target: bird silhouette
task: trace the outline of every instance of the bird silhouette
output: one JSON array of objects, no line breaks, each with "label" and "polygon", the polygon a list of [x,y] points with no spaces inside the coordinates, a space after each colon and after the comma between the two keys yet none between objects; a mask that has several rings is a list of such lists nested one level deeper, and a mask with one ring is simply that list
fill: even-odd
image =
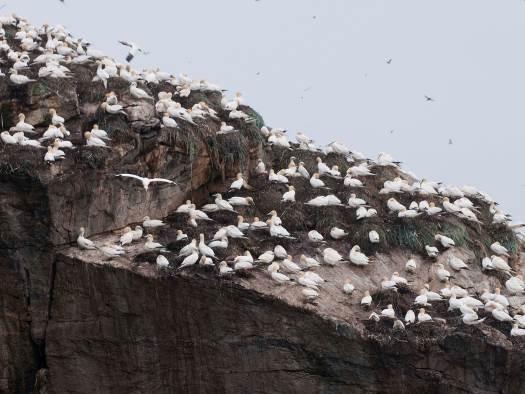
[{"label": "bird silhouette", "polygon": [[431,102],[435,101],[433,98],[426,95],[424,96],[426,100],[427,101]]},{"label": "bird silhouette", "polygon": [[387,65],[388,64],[391,64],[392,60],[392,58],[390,58],[386,60]]}]

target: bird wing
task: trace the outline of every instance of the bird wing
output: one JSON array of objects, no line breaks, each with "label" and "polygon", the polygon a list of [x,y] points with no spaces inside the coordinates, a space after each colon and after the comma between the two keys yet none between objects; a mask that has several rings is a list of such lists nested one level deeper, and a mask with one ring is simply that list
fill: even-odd
[{"label": "bird wing", "polygon": [[173,181],[161,178],[154,178],[149,180],[151,181],[149,182],[159,182],[170,183],[175,184],[175,182],[173,182]]},{"label": "bird wing", "polygon": [[119,174],[115,176],[118,177],[128,177],[136,179],[141,181],[142,183],[144,179],[144,178],[141,177],[136,175],[130,174]]},{"label": "bird wing", "polygon": [[132,44],[125,41],[121,41],[119,40],[118,42],[123,45],[131,48],[133,46]]}]

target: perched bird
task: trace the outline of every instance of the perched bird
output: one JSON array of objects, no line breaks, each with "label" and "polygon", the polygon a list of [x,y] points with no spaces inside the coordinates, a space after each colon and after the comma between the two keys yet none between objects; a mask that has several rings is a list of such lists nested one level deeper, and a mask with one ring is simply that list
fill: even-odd
[{"label": "perched bird", "polygon": [[366,308],[370,306],[372,302],[372,298],[368,290],[367,289],[364,293],[364,295],[361,300],[361,306]]},{"label": "perched bird", "polygon": [[83,235],[86,233],[84,227],[80,227],[79,234],[77,238],[77,245],[78,245],[80,249],[84,249],[91,250],[96,249],[96,247],[94,243]]},{"label": "perched bird", "polygon": [[311,230],[308,234],[308,237],[310,241],[315,242],[324,242],[324,238],[319,232],[315,230]]},{"label": "perched bird", "polygon": [[372,243],[378,243],[380,242],[380,238],[378,232],[374,230],[373,230],[369,232],[369,241]]},{"label": "perched bird", "polygon": [[450,238],[443,235],[438,234],[436,235],[435,236],[435,240],[441,243],[441,245],[445,248],[450,248],[454,246],[455,246],[455,244],[454,240]]},{"label": "perched bird", "polygon": [[154,219],[150,219],[150,217],[149,216],[145,216],[143,219],[143,227],[146,228],[152,228],[161,227],[167,225],[162,220]]}]

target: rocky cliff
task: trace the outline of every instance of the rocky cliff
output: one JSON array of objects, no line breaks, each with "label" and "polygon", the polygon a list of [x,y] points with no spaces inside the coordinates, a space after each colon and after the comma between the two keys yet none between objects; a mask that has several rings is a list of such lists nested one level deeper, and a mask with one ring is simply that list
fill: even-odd
[{"label": "rocky cliff", "polygon": [[[475,198],[484,226],[451,216],[402,219],[388,214],[385,196],[378,193],[385,182],[397,176],[411,178],[396,167],[371,165],[376,176],[365,179],[366,187],[357,191],[379,214],[361,222],[347,206],[313,207],[304,203],[327,190],[312,190],[307,179],[292,179],[298,196],[296,204],[280,201],[286,186],[268,182],[268,175],[253,173],[258,158],[274,169],[286,168],[293,155],[312,171],[317,156],[344,172],[350,165],[343,155],[269,146],[260,131],[263,119],[247,105],[240,108],[258,121],[231,120],[221,104],[221,93],[194,90],[186,97],[176,97],[184,109],[202,101],[218,112],[218,120],[209,117],[192,124],[181,121],[176,131],[161,126],[153,101],[131,98],[127,81],[110,77],[108,89],[93,80],[98,66],[92,62],[82,65],[69,64],[73,79],[36,78],[40,65],[32,65],[26,73],[38,81],[20,86],[0,77],[0,112],[5,130],[16,124],[15,116],[23,111],[39,133],[47,129],[51,107],[64,117],[74,147],[61,162],[44,163],[43,150],[24,145],[0,145],[0,278],[0,392],[121,392],[254,393],[287,392],[364,393],[523,393],[525,356],[523,340],[508,337],[511,325],[490,318],[478,326],[462,325],[458,312],[448,312],[446,302],[435,304],[430,313],[441,321],[393,330],[391,321],[372,321],[358,303],[364,290],[372,290],[376,312],[391,303],[400,316],[410,309],[416,293],[426,282],[436,291],[442,286],[435,276],[435,262],[425,255],[425,245],[433,244],[437,231],[453,238],[457,245],[454,254],[469,262],[471,270],[458,273],[452,281],[475,294],[504,284],[505,275],[481,272],[480,262],[496,239],[512,252],[509,262],[515,271],[521,271],[520,244],[508,226],[491,224],[489,203]],[[200,232],[209,240],[220,227],[236,223],[238,212],[247,218],[262,217],[275,208],[294,238],[278,240],[295,259],[302,254],[316,256],[326,246],[346,252],[356,243],[375,260],[365,267],[323,265],[315,271],[326,279],[317,302],[304,302],[299,284],[277,286],[263,266],[230,276],[219,276],[216,267],[198,266],[177,270],[181,260],[177,255],[183,243],[175,241],[177,228],[196,238]],[[125,256],[108,260],[98,250],[80,251],[74,242],[81,226],[95,243],[116,242],[124,226],[141,223],[144,216],[165,219],[167,226],[151,230],[157,241],[167,246],[168,269],[159,270],[154,263],[158,253],[144,251],[142,242],[127,247]],[[187,224],[188,215],[174,212],[188,198],[198,206],[211,202],[213,192],[223,192],[223,197],[252,196],[255,205],[209,214],[213,221],[200,221],[197,229]],[[231,239],[229,248],[217,255],[223,261],[248,251],[257,256],[277,243],[267,232],[250,231],[247,239]],[[418,274],[409,276],[409,286],[397,292],[380,290],[381,279],[395,271],[403,272],[408,257],[417,260]],[[114,177],[124,172],[174,180],[178,185],[156,185],[147,192],[138,184]],[[86,146],[82,134],[96,123],[111,134],[110,149]],[[99,106],[110,89],[116,93],[128,116],[105,113]],[[330,191],[346,202],[352,190],[343,186],[341,179],[325,179]],[[142,88],[156,98],[159,92],[178,92],[171,83],[142,83]],[[232,179],[240,170],[254,189],[228,193]],[[328,234],[333,225],[350,231],[343,241],[329,240]],[[323,247],[308,241],[307,232],[316,228],[328,241]],[[351,279],[359,295],[347,296],[341,289],[345,279]],[[240,131],[230,134],[217,134],[222,119]],[[377,245],[368,242],[368,231],[377,230],[381,240]],[[6,28],[7,41],[14,47],[15,26]],[[525,302],[520,296],[509,297],[515,307]],[[437,262],[446,262],[451,250],[439,255]],[[407,206],[414,197],[407,195],[398,197]],[[429,198],[438,204],[439,196]]]}]

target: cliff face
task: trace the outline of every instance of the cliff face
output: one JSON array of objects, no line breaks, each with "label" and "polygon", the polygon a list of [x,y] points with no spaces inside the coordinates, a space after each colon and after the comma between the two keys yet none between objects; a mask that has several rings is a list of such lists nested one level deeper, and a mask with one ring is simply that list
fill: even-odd
[{"label": "cliff face", "polygon": [[[100,82],[92,83],[96,64],[70,66],[74,79],[42,80],[19,88],[0,77],[0,113],[6,129],[14,125],[16,114],[23,112],[40,133],[49,125],[49,108],[55,108],[64,119],[76,149],[67,151],[65,160],[49,165],[43,162],[43,150],[26,146],[0,144],[0,295],[0,392],[204,392],[445,393],[520,393],[525,382],[523,341],[507,337],[511,326],[488,317],[484,324],[474,327],[462,325],[458,313],[448,312],[444,302],[435,304],[430,313],[443,321],[411,326],[403,331],[392,330],[392,323],[368,321],[369,312],[358,306],[363,291],[373,290],[373,311],[392,304],[400,317],[411,307],[417,291],[427,282],[435,292],[442,286],[435,277],[435,262],[424,256],[424,248],[439,231],[456,240],[455,255],[470,263],[471,271],[458,273],[453,281],[473,294],[503,284],[505,276],[480,272],[480,257],[490,254],[489,245],[497,239],[512,251],[510,263],[516,272],[521,272],[520,246],[511,230],[501,225],[477,225],[454,217],[401,219],[386,212],[386,196],[377,193],[385,181],[397,177],[410,178],[397,168],[375,166],[365,188],[351,191],[338,180],[326,178],[327,186],[344,202],[355,191],[378,211],[378,216],[359,222],[348,207],[310,207],[303,202],[328,191],[312,189],[306,179],[292,179],[300,199],[294,205],[280,201],[286,186],[268,183],[267,176],[251,173],[258,157],[274,169],[285,168],[294,155],[311,171],[318,155],[344,172],[349,165],[344,156],[266,146],[258,128],[262,125],[230,120],[220,104],[221,93],[192,91],[189,97],[176,98],[186,109],[202,100],[217,111],[219,118],[198,120],[196,126],[181,121],[176,131],[161,127],[152,101],[132,99],[127,83],[116,77],[109,80],[108,90],[114,90],[129,116],[105,114],[99,107],[107,91]],[[299,285],[277,286],[263,267],[229,277],[218,277],[216,267],[196,267],[178,271],[180,243],[175,241],[175,231],[180,228],[191,238],[202,232],[208,241],[219,227],[236,223],[237,212],[210,213],[213,221],[199,222],[199,228],[188,227],[187,216],[173,211],[188,198],[198,206],[210,202],[213,192],[253,197],[255,205],[237,209],[247,218],[262,217],[275,208],[294,238],[278,240],[292,256],[319,254],[319,246],[308,241],[307,231],[315,228],[327,238],[327,245],[347,254],[350,246],[359,244],[375,260],[367,267],[323,265],[315,271],[327,280],[316,303],[305,303]],[[123,226],[140,223],[144,216],[164,218],[169,225],[153,231],[156,240],[166,246],[171,268],[159,271],[154,264],[157,254],[144,252],[142,241],[127,248],[125,257],[107,261],[99,251],[79,251],[74,243],[81,225],[95,242],[116,241]],[[256,257],[277,243],[267,232],[249,231],[249,239],[231,239],[229,249],[217,253],[222,261],[249,251]],[[383,277],[403,271],[408,257],[417,260],[418,274],[409,276],[409,286],[395,293],[376,290]],[[87,147],[81,133],[97,123],[112,137],[111,149]],[[178,185],[156,185],[147,192],[135,182],[114,177],[121,172],[173,179]],[[237,171],[243,172],[254,190],[231,193],[225,192]],[[152,96],[176,90],[171,84],[143,84]],[[328,232],[335,225],[350,231],[344,241],[329,240]],[[238,134],[217,135],[221,119],[237,127]],[[483,223],[491,223],[488,203],[476,200]],[[350,297],[340,290],[345,279],[352,279],[358,295]],[[368,232],[373,229],[381,235],[379,244],[368,243]],[[445,263],[452,251],[443,251],[436,261]],[[509,297],[513,306],[525,303],[524,297]],[[408,206],[413,196],[399,196],[400,201]],[[28,74],[35,77],[39,66],[32,66]],[[11,45],[14,29],[6,28]],[[250,107],[241,108],[257,117]]]}]

